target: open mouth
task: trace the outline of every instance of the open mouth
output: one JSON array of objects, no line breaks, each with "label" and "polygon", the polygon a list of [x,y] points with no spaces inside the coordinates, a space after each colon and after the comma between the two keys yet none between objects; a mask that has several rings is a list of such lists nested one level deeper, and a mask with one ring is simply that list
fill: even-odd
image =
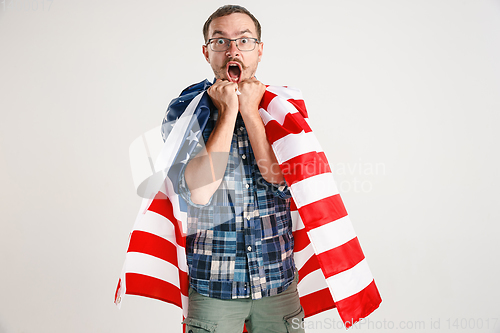
[{"label": "open mouth", "polygon": [[237,83],[240,81],[242,71],[239,63],[235,62],[229,62],[227,65],[227,76],[230,81]]}]

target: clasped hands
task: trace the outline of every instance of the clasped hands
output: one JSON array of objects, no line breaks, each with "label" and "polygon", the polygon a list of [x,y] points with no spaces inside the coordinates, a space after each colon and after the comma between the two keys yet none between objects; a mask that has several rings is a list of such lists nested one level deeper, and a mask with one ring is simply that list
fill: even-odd
[{"label": "clasped hands", "polygon": [[[212,100],[215,106],[219,111],[221,116],[227,113],[234,115],[236,115],[239,110],[243,117],[244,116],[254,114],[258,111],[259,105],[266,88],[266,86],[254,77],[237,83],[226,80],[217,79],[217,81],[208,89],[208,93]],[[240,95],[235,92],[239,89]]]}]

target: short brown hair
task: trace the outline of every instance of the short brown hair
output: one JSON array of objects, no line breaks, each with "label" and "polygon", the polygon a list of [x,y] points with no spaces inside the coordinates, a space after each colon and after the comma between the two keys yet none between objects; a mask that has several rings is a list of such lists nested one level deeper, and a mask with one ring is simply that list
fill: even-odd
[{"label": "short brown hair", "polygon": [[261,26],[258,20],[245,8],[241,6],[237,5],[224,5],[216,10],[212,15],[208,18],[203,27],[203,34],[206,43],[208,40],[208,33],[209,27],[212,21],[217,18],[229,15],[235,13],[242,13],[248,15],[253,21],[255,25],[256,29],[257,37],[260,42],[261,38]]}]

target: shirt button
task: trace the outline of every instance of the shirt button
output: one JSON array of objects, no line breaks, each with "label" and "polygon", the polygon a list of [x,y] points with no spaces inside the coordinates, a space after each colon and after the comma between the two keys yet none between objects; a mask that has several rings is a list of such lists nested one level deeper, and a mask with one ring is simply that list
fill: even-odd
[{"label": "shirt button", "polygon": [[244,153],[242,156],[242,159],[246,159],[246,155]]},{"label": "shirt button", "polygon": [[248,184],[245,185],[247,189],[251,186]]},{"label": "shirt button", "polygon": [[240,130],[243,131],[244,129],[243,125],[242,127],[241,125]]},{"label": "shirt button", "polygon": [[249,252],[252,251],[252,247],[250,246],[248,246],[247,249]]},{"label": "shirt button", "polygon": [[252,219],[251,218],[248,214],[247,219],[248,220]]}]

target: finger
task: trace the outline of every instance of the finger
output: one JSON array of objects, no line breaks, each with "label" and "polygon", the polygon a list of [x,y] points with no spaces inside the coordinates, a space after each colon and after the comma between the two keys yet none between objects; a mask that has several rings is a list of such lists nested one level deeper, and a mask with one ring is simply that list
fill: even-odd
[{"label": "finger", "polygon": [[238,87],[238,85],[236,83],[228,81],[224,86],[228,88],[226,89],[235,89],[235,91]]}]

